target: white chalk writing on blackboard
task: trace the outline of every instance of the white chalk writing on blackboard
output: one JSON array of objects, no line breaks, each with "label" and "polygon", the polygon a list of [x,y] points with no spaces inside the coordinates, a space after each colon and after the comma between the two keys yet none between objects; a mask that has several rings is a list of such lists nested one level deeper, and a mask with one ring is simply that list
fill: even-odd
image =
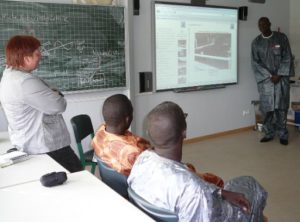
[{"label": "white chalk writing on blackboard", "polygon": [[16,14],[12,13],[12,14],[5,13],[0,15],[0,22],[6,21],[4,22],[18,23],[22,22],[23,23],[50,23],[48,22],[55,23],[69,23],[69,19],[67,16],[61,15],[49,15],[41,13],[40,15],[19,14]]},{"label": "white chalk writing on blackboard", "polygon": [[[124,7],[76,5],[72,4],[41,3],[0,0],[0,47],[4,49],[7,41],[12,35],[32,35],[38,38],[41,42],[42,59],[37,70],[33,74],[39,76],[49,84],[63,91],[71,91],[101,89],[126,86],[125,49]],[[4,50],[0,52],[0,78],[1,78],[5,63],[5,55]]]}]

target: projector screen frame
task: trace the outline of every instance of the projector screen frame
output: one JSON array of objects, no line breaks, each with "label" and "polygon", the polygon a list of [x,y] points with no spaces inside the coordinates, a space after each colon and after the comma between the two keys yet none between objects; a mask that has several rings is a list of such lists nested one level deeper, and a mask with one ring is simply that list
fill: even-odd
[{"label": "projector screen frame", "polygon": [[[219,6],[211,5],[195,5],[186,3],[170,2],[157,1],[153,0],[152,3],[152,14],[151,12],[152,17],[151,21],[152,35],[152,45],[155,47],[152,47],[152,57],[153,79],[153,84],[154,88],[153,90],[157,92],[164,91],[185,92],[200,90],[212,89],[216,89],[223,88],[228,85],[234,85],[238,84],[239,80],[238,73],[238,41],[239,43],[238,34],[239,27],[238,12],[238,8],[236,7]],[[234,79],[233,81],[207,84],[194,84],[186,86],[182,86],[166,88],[157,88],[157,66],[156,61],[157,63],[157,57],[156,52],[157,54],[156,29],[156,15],[155,8],[157,4],[160,4],[174,6],[181,6],[185,7],[188,6],[197,8],[220,9],[225,9],[234,10],[236,14],[235,15],[235,22],[236,26],[235,31],[235,37],[234,35],[236,45],[234,46],[235,50],[233,49],[235,57],[234,61],[235,65]]]}]

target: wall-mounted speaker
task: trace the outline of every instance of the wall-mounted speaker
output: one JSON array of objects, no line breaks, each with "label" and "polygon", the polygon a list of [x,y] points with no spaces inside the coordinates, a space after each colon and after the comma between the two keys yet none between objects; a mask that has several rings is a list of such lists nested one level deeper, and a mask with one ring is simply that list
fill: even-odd
[{"label": "wall-mounted speaker", "polygon": [[238,12],[239,20],[247,20],[248,12],[248,7],[246,6],[241,6],[243,7],[239,7]]},{"label": "wall-mounted speaker", "polygon": [[197,5],[202,6],[200,5],[205,5],[206,1],[207,0],[191,0],[191,5]]},{"label": "wall-mounted speaker", "polygon": [[140,5],[140,0],[133,0],[133,15],[139,15]]},{"label": "wall-mounted speaker", "polygon": [[153,90],[153,83],[152,72],[141,72],[139,73],[140,87],[140,93],[147,92],[152,92]]},{"label": "wall-mounted speaker", "polygon": [[248,0],[249,2],[258,3],[263,3],[261,4],[265,3],[265,0]]}]

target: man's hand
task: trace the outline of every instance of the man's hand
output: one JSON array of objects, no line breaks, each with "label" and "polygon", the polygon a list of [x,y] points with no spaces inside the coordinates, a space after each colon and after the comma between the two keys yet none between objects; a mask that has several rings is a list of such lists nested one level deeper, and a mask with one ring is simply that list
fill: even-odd
[{"label": "man's hand", "polygon": [[222,198],[232,204],[241,208],[244,212],[249,214],[251,211],[251,207],[249,202],[246,198],[244,194],[235,192],[228,191],[226,190],[222,190]]},{"label": "man's hand", "polygon": [[281,77],[282,76],[276,75],[272,75],[271,77],[271,81],[275,84],[276,84],[280,81]]}]

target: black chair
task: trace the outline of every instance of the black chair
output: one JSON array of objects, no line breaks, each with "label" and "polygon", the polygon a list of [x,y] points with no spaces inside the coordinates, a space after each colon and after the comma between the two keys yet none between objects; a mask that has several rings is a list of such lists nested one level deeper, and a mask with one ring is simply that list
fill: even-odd
[{"label": "black chair", "polygon": [[73,129],[76,141],[80,159],[82,165],[85,169],[85,166],[91,166],[91,173],[95,173],[96,162],[93,162],[94,152],[94,150],[89,150],[85,152],[83,151],[83,147],[81,141],[88,136],[90,136],[93,140],[94,134],[94,132],[91,120],[89,116],[85,114],[81,114],[81,115],[74,116],[71,120],[71,122]]},{"label": "black chair", "polygon": [[156,221],[161,222],[176,222],[179,220],[177,215],[174,213],[168,210],[155,206],[144,199],[133,191],[131,187],[128,187],[128,191],[129,199],[132,203]]},{"label": "black chair", "polygon": [[127,177],[124,175],[118,172],[110,167],[98,157],[95,158],[97,158],[98,166],[100,174],[102,181],[118,193],[125,198],[128,199],[128,195],[127,190],[128,186],[127,181]]}]

